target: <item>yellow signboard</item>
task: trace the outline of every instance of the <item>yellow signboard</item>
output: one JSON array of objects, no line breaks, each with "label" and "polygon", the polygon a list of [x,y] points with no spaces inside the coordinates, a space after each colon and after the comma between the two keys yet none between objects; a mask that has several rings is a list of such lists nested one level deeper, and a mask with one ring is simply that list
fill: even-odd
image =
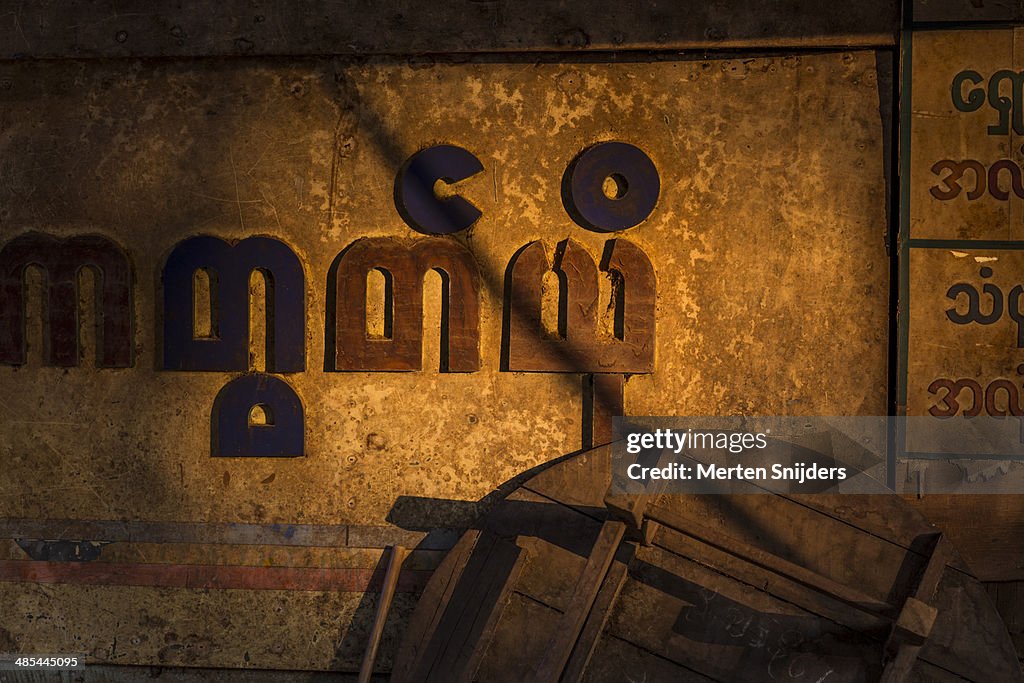
[{"label": "yellow signboard", "polygon": [[[916,31],[905,40],[902,137],[901,364],[900,404],[909,416],[930,416],[943,421],[957,416],[1003,418],[1024,416],[1024,219],[1024,32],[1011,28]],[[908,429],[904,446],[908,456],[1016,456],[1022,452],[1018,430],[1010,441],[1000,438],[968,448],[954,440],[956,453],[945,451],[936,437],[943,425],[937,422],[935,429]]]}]

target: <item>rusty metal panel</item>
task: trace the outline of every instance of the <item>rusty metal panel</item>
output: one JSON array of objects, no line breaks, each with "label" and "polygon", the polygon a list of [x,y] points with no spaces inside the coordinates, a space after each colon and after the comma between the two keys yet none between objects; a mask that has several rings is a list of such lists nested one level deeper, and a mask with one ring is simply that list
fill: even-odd
[{"label": "rusty metal panel", "polygon": [[354,54],[421,54],[494,51],[571,51],[693,49],[750,47],[893,46],[899,24],[899,3],[894,0],[868,0],[836,6],[812,2],[780,3],[756,0],[726,3],[684,2],[634,4],[608,0],[569,3],[558,0],[512,3],[502,0],[455,0],[427,3],[398,0],[311,0],[298,7],[285,3],[228,0],[216,3],[193,0],[181,2],[134,0],[129,2],[76,0],[24,3],[17,0],[1,0],[0,11],[0,59],[39,58],[240,56]]},{"label": "rusty metal panel", "polygon": [[[99,233],[122,246],[134,269],[134,367],[97,371],[86,356],[78,368],[50,368],[41,359],[41,282],[28,279],[26,365],[0,367],[0,518],[34,523],[0,525],[12,545],[0,564],[0,603],[18,606],[0,617],[0,644],[30,643],[40,650],[85,649],[93,660],[122,663],[299,669],[356,669],[372,617],[379,562],[356,543],[381,546],[441,527],[463,527],[481,498],[522,471],[579,449],[584,424],[580,374],[502,370],[507,274],[519,249],[538,240],[550,246],[570,240],[596,268],[595,308],[580,317],[602,340],[616,339],[616,320],[654,345],[651,362],[624,382],[624,410],[634,414],[883,414],[886,408],[887,295],[884,126],[889,56],[856,51],[722,59],[683,58],[650,62],[460,59],[411,64],[402,59],[301,59],[29,61],[0,63],[0,241],[37,231],[61,238]],[[283,376],[304,409],[303,458],[211,458],[211,413],[218,392],[235,378],[275,372],[265,334],[268,296],[276,283],[250,275],[247,366],[198,372],[163,370],[161,270],[177,244],[198,234],[233,240],[257,235],[286,242],[302,266],[306,289],[301,327],[306,369]],[[398,244],[443,241],[476,264],[480,283],[458,287],[460,297],[478,299],[478,318],[446,301],[444,279],[430,261],[400,305],[423,316],[421,370],[382,373],[369,364],[335,372],[331,312],[353,313],[360,334],[388,298],[365,278],[373,259],[361,260],[354,302],[338,288],[336,260],[366,239]],[[649,156],[661,179],[657,205],[640,225],[610,234],[581,228],[567,212],[561,195],[564,172],[583,150],[607,141],[629,142]],[[414,153],[439,144],[457,145],[479,158],[484,170],[449,188],[482,212],[470,228],[446,236],[425,236],[411,229],[395,206],[395,178]],[[97,558],[72,564],[31,558],[14,540],[75,542],[51,551],[98,550]],[[403,569],[394,628],[407,616],[422,577]],[[302,540],[260,560],[219,546]],[[443,344],[467,363],[461,372],[440,372]],[[311,539],[337,539],[336,555],[303,552]],[[635,276],[652,281],[632,307],[628,284]],[[544,302],[558,289],[557,273],[540,273]],[[616,270],[626,282],[625,307],[613,306]],[[396,634],[388,631],[379,664],[388,668]],[[611,239],[639,250],[631,255],[616,248],[600,269]],[[95,348],[90,325],[81,326],[81,348]],[[623,387],[619,377],[593,384]]]}]

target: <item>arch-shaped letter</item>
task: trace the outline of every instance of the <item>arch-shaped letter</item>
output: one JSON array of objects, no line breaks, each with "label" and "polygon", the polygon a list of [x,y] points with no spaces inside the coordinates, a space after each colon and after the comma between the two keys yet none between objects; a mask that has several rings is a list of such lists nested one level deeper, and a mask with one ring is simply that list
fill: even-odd
[{"label": "arch-shaped letter", "polygon": [[12,239],[0,251],[0,363],[19,365],[25,363],[25,269],[34,264],[46,272],[45,299],[49,326],[48,352],[44,362],[53,366],[71,367],[79,365],[78,272],[85,267],[95,268],[99,275],[96,287],[96,318],[98,326],[97,365],[101,367],[131,367],[133,363],[133,337],[132,272],[127,255],[116,243],[100,235],[80,235],[63,239],[42,233],[29,233]]},{"label": "arch-shaped letter", "polygon": [[[628,229],[644,221],[655,208],[660,192],[660,177],[656,167],[647,154],[637,147],[623,142],[603,142],[587,148],[576,157],[566,170],[562,185],[563,203],[571,218],[582,227],[601,232],[612,232]],[[604,189],[605,180],[614,179],[620,193],[615,197],[606,196]]]},{"label": "arch-shaped letter", "polygon": [[645,253],[631,242],[621,239],[609,240],[602,269],[618,278],[613,296],[616,304],[615,338],[601,338],[597,332],[598,290],[598,268],[590,254],[579,244],[570,239],[560,244],[554,269],[565,282],[565,300],[559,301],[559,309],[566,311],[565,339],[548,339],[541,332],[541,290],[543,276],[551,267],[544,244],[538,241],[526,245],[514,256],[508,272],[509,299],[506,303],[505,370],[535,372],[610,373],[648,373],[653,370],[654,352],[656,283],[653,269]]},{"label": "arch-shaped letter", "polygon": [[438,180],[452,183],[467,179],[483,171],[483,166],[477,157],[467,150],[453,145],[437,145],[417,152],[405,164],[396,178],[395,191],[396,208],[407,224],[415,230],[429,235],[449,234],[468,229],[482,214],[480,210],[462,197],[456,195],[442,199],[436,196],[434,187]]},{"label": "arch-shaped letter", "polygon": [[[233,244],[214,236],[196,236],[180,242],[169,255],[163,270],[164,314],[163,329],[163,350],[164,368],[170,370],[214,371],[248,371],[249,313],[249,279],[254,270],[261,270],[267,278],[267,328],[270,339],[267,348],[267,371],[283,373],[302,372],[305,367],[305,298],[303,269],[297,256],[286,243],[270,237],[250,237]],[[210,339],[195,339],[193,327],[193,276],[201,268],[216,274],[218,337]]]},{"label": "arch-shaped letter", "polygon": [[[427,238],[408,243],[388,238],[364,238],[353,243],[337,257],[327,286],[335,290],[334,355],[334,370],[351,371],[416,371],[422,368],[423,311],[423,277],[431,269],[442,271],[445,281],[445,295],[442,328],[441,370],[449,372],[473,372],[479,369],[479,269],[471,253],[461,244],[447,239]],[[391,336],[385,339],[371,338],[366,335],[367,273],[374,269],[386,270],[391,276],[393,306]]]},{"label": "arch-shaped letter", "polygon": [[[261,373],[255,373],[242,376],[231,381],[222,388],[216,397],[211,415],[211,457],[294,457],[304,455],[304,413],[301,401],[294,391],[284,380]],[[248,419],[252,408],[257,405],[262,406],[269,417],[267,424],[251,425]]]}]

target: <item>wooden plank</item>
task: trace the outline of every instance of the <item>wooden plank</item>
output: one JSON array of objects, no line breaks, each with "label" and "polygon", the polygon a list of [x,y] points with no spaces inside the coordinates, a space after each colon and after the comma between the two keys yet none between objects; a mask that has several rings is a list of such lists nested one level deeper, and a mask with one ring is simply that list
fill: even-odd
[{"label": "wooden plank", "polygon": [[894,625],[894,634],[905,641],[914,644],[922,644],[930,634],[937,617],[937,609],[915,598],[909,598],[904,605],[903,609]]},{"label": "wooden plank", "polygon": [[901,645],[898,650],[894,658],[886,664],[880,679],[880,683],[903,683],[908,680],[914,667],[915,667],[921,647],[919,646]]},{"label": "wooden plank", "polygon": [[[885,666],[881,680],[884,683],[902,683],[907,680],[919,657],[923,643],[930,633],[936,618],[936,609],[910,597],[904,607],[899,619],[893,628],[893,635],[890,640],[899,640],[895,655]],[[908,638],[914,638],[916,642],[910,642]]]},{"label": "wooden plank", "polygon": [[725,8],[694,1],[645,6],[642,12],[630,5],[607,0],[578,4],[547,0],[521,5],[464,0],[440,3],[408,3],[397,0],[308,1],[301,12],[272,2],[255,7],[244,0],[227,0],[217,3],[131,0],[127,2],[71,0],[57,4],[0,2],[0,58],[180,57],[336,54],[406,54],[493,51],[580,51],[638,49],[727,49],[741,47],[799,47],[893,45],[899,21],[898,4],[890,0],[873,0],[836,7],[810,3],[768,5],[762,0],[740,0]]},{"label": "wooden plank", "polygon": [[984,582],[1024,580],[1024,545],[1018,541],[1024,534],[1024,511],[1018,495],[980,495],[928,495],[918,498],[908,498],[908,502],[943,532],[975,576]]},{"label": "wooden plank", "polygon": [[395,683],[414,680],[411,676],[413,668],[417,666],[431,642],[437,628],[453,595],[467,563],[480,537],[480,530],[468,530],[460,539],[436,571],[421,597],[418,606],[403,635],[403,646],[397,655],[392,668],[392,676]]},{"label": "wooden plank", "polygon": [[573,597],[578,579],[586,566],[588,558],[541,539],[521,537],[519,543],[528,549],[532,557],[544,557],[543,562],[531,562],[523,569],[515,588],[516,592],[561,612],[566,612]]},{"label": "wooden plank", "polygon": [[988,583],[985,587],[993,603],[1006,625],[1019,657],[1024,653],[1024,588],[1022,582],[1010,581],[1011,582]]},{"label": "wooden plank", "polygon": [[545,655],[552,634],[556,632],[562,616],[562,612],[532,596],[524,595],[517,590],[513,591],[489,647],[478,668],[476,680],[491,683],[520,683],[531,680],[533,666]]},{"label": "wooden plank", "polygon": [[[770,504],[749,496],[736,495],[676,497],[676,505],[684,505],[695,518],[712,518],[727,521],[732,512],[751,518],[758,515],[756,508],[765,505],[782,505],[778,514],[787,518],[807,519],[806,510],[828,517],[844,526],[867,534],[919,555],[914,548],[914,542],[923,534],[935,533],[942,511],[947,513],[959,502],[951,499],[977,498],[982,500],[994,498],[1013,498],[1001,496],[928,496],[922,500],[939,499],[933,505],[923,506],[921,500],[910,500],[913,508],[901,504],[889,494],[873,494],[858,496],[862,504],[851,506],[849,496],[844,494],[782,495],[773,494],[774,499]],[[623,496],[606,501],[611,505],[623,506],[623,512],[629,515],[639,514],[645,504],[656,498],[660,491],[654,486],[649,496]],[[968,571],[968,566],[955,551],[948,559],[951,567],[961,571]],[[1001,535],[991,534],[1000,538],[1009,538],[1018,531],[1024,535],[1024,515],[1020,515],[1021,523]],[[762,488],[749,483],[751,494]],[[962,544],[958,538],[953,545],[959,550],[967,541]],[[982,539],[991,540],[990,534],[979,534]],[[1019,511],[1006,509],[1007,516]],[[1020,575],[1024,579],[1024,561]],[[754,523],[751,528],[755,532],[758,525]],[[777,530],[784,533],[787,528],[781,527]]]},{"label": "wooden plank", "polygon": [[893,626],[893,634],[886,649],[890,651],[892,641],[906,638],[907,634],[900,629],[905,613],[909,610],[931,610],[924,614],[923,625],[919,633],[911,634],[919,637],[922,642],[900,642],[896,645],[895,654],[885,666],[881,679],[881,683],[904,683],[909,677],[916,663],[922,648],[923,639],[930,633],[935,617],[935,610],[915,599],[910,597],[899,621]]},{"label": "wooden plank", "polygon": [[430,680],[445,682],[453,680],[469,682],[473,679],[481,659],[487,650],[511,590],[523,566],[526,555],[516,545],[499,540],[495,545],[495,551],[488,556],[480,571],[481,585],[476,586],[465,604],[466,610],[474,612],[472,620],[463,617],[454,630],[444,658],[432,666]]},{"label": "wooden plank", "polygon": [[947,670],[924,661],[918,660],[916,665],[912,670],[906,680],[909,683],[962,683],[972,680],[953,673]]},{"label": "wooden plank", "polygon": [[[512,595],[497,633],[478,671],[477,680],[492,683],[520,683],[533,680],[532,666],[546,653],[551,633],[555,632],[562,616],[561,611],[534,598],[525,596],[516,591]],[[689,670],[668,659],[605,632],[594,654],[585,679],[589,683],[620,683],[633,679],[652,681],[672,681],[682,683],[707,683],[711,679]]]},{"label": "wooden plank", "polygon": [[[769,594],[836,623],[868,634],[875,633],[880,640],[888,630],[890,620],[881,614],[889,606],[884,604],[871,611],[860,604],[852,605],[829,592],[822,586],[810,586],[780,572],[767,568],[709,544],[700,539],[675,532],[663,527],[655,537],[655,545],[682,557],[701,563]],[[867,604],[877,604],[875,600],[868,598]]]},{"label": "wooden plank", "polygon": [[[88,561],[98,563],[132,564],[136,563],[157,564],[321,568],[375,569],[387,559],[385,550],[374,548],[323,548],[272,546],[116,543],[103,546],[98,557]],[[446,555],[443,550],[413,550],[402,567],[406,570],[431,571],[438,567]],[[79,561],[69,554],[52,554],[48,557],[32,557],[13,541],[0,541],[0,560]]]},{"label": "wooden plank", "polygon": [[394,594],[400,570],[408,551],[400,546],[394,546],[391,551],[378,605],[369,640],[360,669],[358,683],[370,683],[372,676],[378,650]]},{"label": "wooden plank", "polygon": [[[874,537],[925,560],[926,556],[919,553],[914,544],[921,536],[934,533],[938,527],[917,511],[904,505],[888,494],[858,496],[863,504],[851,506],[849,497],[843,494],[787,495],[737,495],[673,497],[673,505],[680,509],[686,508],[690,517],[719,520],[750,543],[762,541],[773,545],[782,553],[813,549],[806,544],[798,542],[798,538],[817,535],[817,531],[801,531],[809,525],[815,528],[824,521],[818,515],[829,518],[835,523],[829,524],[830,534],[845,534],[847,529]],[[605,502],[620,515],[639,528],[644,507],[658,498],[666,484],[657,481],[648,494],[639,496],[609,496]],[[768,532],[763,526],[767,511],[789,520],[786,525],[777,527]],[[948,565],[960,571],[968,571],[967,565],[956,551],[947,557]],[[795,561],[806,566],[828,558],[803,556]],[[751,494],[760,493],[764,489],[754,484],[748,484]],[[835,564],[837,570],[855,566],[852,562]],[[989,538],[989,534],[981,533],[980,538]]]},{"label": "wooden plank", "polygon": [[636,679],[639,671],[641,681],[670,681],[674,683],[713,683],[715,680],[683,666],[626,640],[606,633],[602,641],[602,645],[595,653],[585,680],[589,683],[619,683]]},{"label": "wooden plank", "polygon": [[892,606],[887,603],[861,591],[846,585],[752,545],[740,542],[710,527],[702,525],[683,515],[678,514],[660,506],[648,507],[648,516],[663,525],[704,542],[719,550],[789,579],[808,588],[833,596],[838,600],[859,609],[865,609],[880,615],[891,614]]},{"label": "wooden plank", "polygon": [[[636,535],[644,536],[643,529],[647,508],[664,493],[669,483],[665,480],[654,480],[647,483],[644,487],[642,493],[624,492],[619,481],[613,479],[605,495],[604,501],[611,514],[625,521]],[[663,451],[659,456],[656,466],[661,467],[668,464],[673,457],[669,451]]]},{"label": "wooden plank", "polygon": [[[913,545],[917,536],[901,538],[899,542],[864,531],[855,524],[857,512],[870,505],[878,505],[882,510],[901,506],[896,498],[887,501],[873,498],[852,505],[847,495],[846,519],[838,519],[811,506],[784,496],[738,494],[710,496],[666,496],[659,504],[667,507],[671,501],[672,511],[688,518],[705,520],[706,525],[719,528],[732,539],[761,549],[842,584],[858,586],[860,591],[879,601],[889,602],[894,583],[912,569],[907,563],[925,564],[928,556]],[[822,552],[822,544],[806,539],[829,539],[829,552]],[[925,523],[926,532],[934,534],[935,528]]]},{"label": "wooden plank", "polygon": [[941,533],[936,533],[931,555],[914,591],[913,597],[924,602],[931,602],[938,588],[952,550],[948,542]]},{"label": "wooden plank", "polygon": [[779,680],[793,663],[805,671],[807,680],[814,681],[828,674],[826,681],[873,681],[881,671],[879,642],[848,628],[823,619],[799,607],[703,565],[655,547],[638,549],[629,577],[606,627],[605,640],[610,636],[621,638],[700,674],[717,680],[736,680],[740,671],[745,683]]},{"label": "wooden plank", "polygon": [[470,681],[481,659],[486,651],[510,592],[516,581],[526,556],[519,547],[490,533],[482,533],[473,550],[422,655],[413,669],[409,681]]},{"label": "wooden plank", "polygon": [[[936,532],[937,526],[934,519],[907,497],[902,499],[913,504],[909,507],[898,503],[897,499],[888,494],[862,496],[863,505],[851,506],[849,498],[842,494],[824,494],[820,495],[794,495],[785,497],[798,505],[814,510],[846,524],[893,543],[907,550],[913,550],[914,541],[921,535]],[[968,567],[958,553],[949,558],[950,566],[966,572]]]},{"label": "wooden plank", "polygon": [[[775,497],[794,506],[781,509],[779,513],[788,518],[794,517],[803,518],[807,516],[800,508],[826,516],[845,526],[887,542],[923,557],[913,546],[920,535],[933,533],[938,529],[930,509],[923,510],[917,501],[911,501],[913,508],[900,504],[899,500],[889,494],[873,494],[858,496],[860,504],[851,506],[848,494],[783,495]],[[686,500],[687,506],[692,507],[694,516],[721,518],[727,516],[730,508],[739,512],[744,508],[742,496],[694,496]],[[949,559],[950,566],[961,571],[968,571],[968,567],[958,553],[953,553]],[[956,504],[948,497],[938,497],[945,499],[945,506]],[[750,508],[758,502],[751,500],[745,508]],[[749,515],[755,512],[743,509],[744,513]],[[979,496],[988,499],[994,496]],[[961,544],[953,543],[959,549]]]},{"label": "wooden plank", "polygon": [[398,544],[419,549],[449,550],[463,533],[461,529],[441,528],[433,529],[428,533],[408,530],[392,525],[318,525],[285,523],[259,524],[203,522],[188,522],[5,518],[0,520],[0,538],[57,539],[145,543],[179,543],[337,547],[342,546],[382,548]]},{"label": "wooden plank", "polygon": [[626,528],[624,523],[616,521],[607,521],[602,526],[600,534],[593,547],[590,557],[578,582],[572,599],[562,619],[559,630],[555,634],[547,653],[536,669],[536,681],[557,681],[564,669],[594,603],[600,588],[621,542]]},{"label": "wooden plank", "polygon": [[984,586],[974,578],[961,572],[946,571],[941,574],[939,587],[931,604],[938,610],[938,615],[929,637],[918,656],[918,662],[925,661],[968,679],[978,681],[1021,681],[1021,669],[1010,637],[988,598]]},{"label": "wooden plank", "polygon": [[350,525],[346,545],[353,547],[382,548],[394,545],[402,545],[406,547],[414,547],[421,550],[428,549],[447,550],[453,547],[462,534],[463,529],[443,528],[435,528],[427,532],[411,531],[390,525]]},{"label": "wooden plank", "polygon": [[535,493],[524,486],[491,507],[484,521],[487,530],[503,537],[524,536],[540,538],[584,557],[588,556],[601,527],[601,521],[576,509]]},{"label": "wooden plank", "polygon": [[350,525],[258,524],[97,520],[0,518],[0,537],[12,538],[62,539],[156,543],[202,543],[270,545],[345,546],[348,540]]},{"label": "wooden plank", "polygon": [[611,565],[594,602],[593,608],[589,614],[563,673],[560,683],[578,683],[582,681],[615,603],[628,575],[628,564],[617,560]]}]

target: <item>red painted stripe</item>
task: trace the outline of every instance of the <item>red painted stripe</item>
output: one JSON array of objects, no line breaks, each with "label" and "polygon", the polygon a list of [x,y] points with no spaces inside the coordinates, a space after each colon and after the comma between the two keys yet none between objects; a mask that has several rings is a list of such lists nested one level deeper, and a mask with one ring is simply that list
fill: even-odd
[{"label": "red painted stripe", "polygon": [[[228,566],[222,565],[193,565],[31,561],[27,560],[0,560],[0,582],[15,582],[166,587],[201,589],[289,590],[296,591],[352,592],[379,592],[385,573],[384,569]],[[432,572],[421,570],[401,570],[397,589],[400,593],[422,591]]]}]

